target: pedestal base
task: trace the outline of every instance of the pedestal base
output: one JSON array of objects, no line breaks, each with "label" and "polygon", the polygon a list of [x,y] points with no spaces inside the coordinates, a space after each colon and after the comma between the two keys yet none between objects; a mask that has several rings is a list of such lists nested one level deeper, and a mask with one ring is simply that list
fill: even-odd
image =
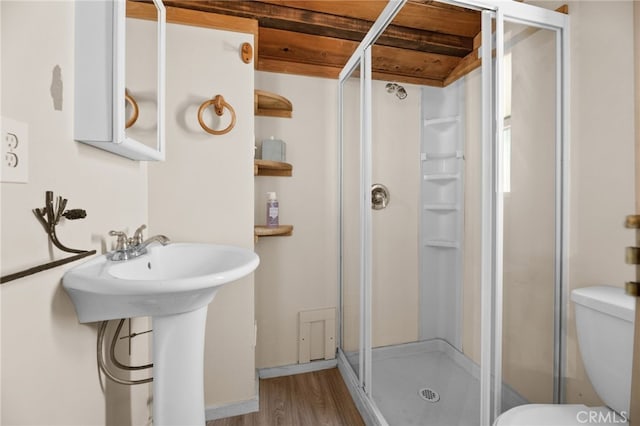
[{"label": "pedestal base", "polygon": [[190,312],[173,315],[153,317],[153,377],[153,426],[205,426],[204,389],[204,345],[207,304],[203,308]]}]

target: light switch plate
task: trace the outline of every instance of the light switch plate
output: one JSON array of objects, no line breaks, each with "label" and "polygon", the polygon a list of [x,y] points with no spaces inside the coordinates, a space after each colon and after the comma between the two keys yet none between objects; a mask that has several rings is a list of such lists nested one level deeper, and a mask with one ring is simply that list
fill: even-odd
[{"label": "light switch plate", "polygon": [[0,182],[28,183],[28,126],[26,123],[17,121],[6,117],[1,117],[1,131],[0,135],[1,155],[0,159],[2,163],[0,171]]}]

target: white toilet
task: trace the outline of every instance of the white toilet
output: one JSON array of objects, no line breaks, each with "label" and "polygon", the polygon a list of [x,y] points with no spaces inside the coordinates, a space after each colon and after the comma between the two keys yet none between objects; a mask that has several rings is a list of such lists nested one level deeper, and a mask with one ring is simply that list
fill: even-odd
[{"label": "white toilet", "polygon": [[625,294],[623,289],[607,286],[599,286],[576,289],[572,292],[571,298],[575,305],[575,309],[578,343],[587,374],[596,392],[605,403],[606,407],[589,407],[582,405],[529,404],[510,409],[496,419],[494,426],[563,426],[596,424],[600,426],[607,425],[626,426],[630,402],[631,374],[632,365],[635,299]]}]

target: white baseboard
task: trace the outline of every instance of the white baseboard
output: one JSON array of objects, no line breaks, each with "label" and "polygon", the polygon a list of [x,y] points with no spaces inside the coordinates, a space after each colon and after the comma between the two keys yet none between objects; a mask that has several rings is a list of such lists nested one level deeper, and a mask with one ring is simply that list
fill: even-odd
[{"label": "white baseboard", "polygon": [[259,411],[259,381],[256,377],[256,389],[255,396],[249,400],[234,402],[229,404],[214,406],[205,407],[205,417],[206,421],[215,420],[235,416],[247,414]]},{"label": "white baseboard", "polygon": [[271,378],[305,373],[333,368],[337,366],[337,359],[332,359],[330,360],[323,360],[308,362],[310,363],[297,364],[275,367],[259,369],[259,378]]}]

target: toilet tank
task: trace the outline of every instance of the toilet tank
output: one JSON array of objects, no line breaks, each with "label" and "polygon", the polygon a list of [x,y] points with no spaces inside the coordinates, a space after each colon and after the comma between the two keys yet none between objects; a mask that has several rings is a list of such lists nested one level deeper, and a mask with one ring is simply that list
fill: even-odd
[{"label": "toilet tank", "polygon": [[581,355],[589,378],[595,390],[608,407],[621,414],[628,415],[630,400],[631,378],[633,347],[633,326],[635,311],[635,299],[625,294],[623,289],[609,286],[595,286],[573,290],[570,297],[574,303],[578,341]]}]

